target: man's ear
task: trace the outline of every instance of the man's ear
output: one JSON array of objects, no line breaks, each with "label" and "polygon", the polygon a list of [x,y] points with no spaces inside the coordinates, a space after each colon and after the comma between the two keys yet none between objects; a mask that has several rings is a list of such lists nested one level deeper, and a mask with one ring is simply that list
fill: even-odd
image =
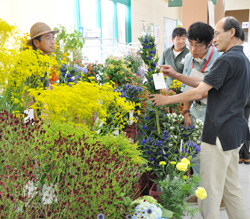
[{"label": "man's ear", "polygon": [[39,40],[35,39],[33,39],[33,43],[36,48],[39,48],[40,44]]},{"label": "man's ear", "polygon": [[232,38],[233,37],[235,36],[235,32],[236,32],[235,28],[232,28],[229,30]]}]

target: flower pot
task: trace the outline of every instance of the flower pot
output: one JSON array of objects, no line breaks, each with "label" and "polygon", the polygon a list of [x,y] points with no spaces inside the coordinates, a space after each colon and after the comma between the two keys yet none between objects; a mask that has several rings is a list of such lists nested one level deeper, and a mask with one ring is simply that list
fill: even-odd
[{"label": "flower pot", "polygon": [[153,197],[159,202],[161,202],[159,195],[161,194],[161,190],[160,192],[159,187],[157,190],[157,185],[158,184],[154,183],[153,184],[149,191],[149,195]]}]

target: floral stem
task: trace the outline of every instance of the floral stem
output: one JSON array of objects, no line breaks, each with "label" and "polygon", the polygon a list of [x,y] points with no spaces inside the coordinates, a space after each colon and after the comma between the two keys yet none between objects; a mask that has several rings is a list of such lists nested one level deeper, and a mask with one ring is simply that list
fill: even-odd
[{"label": "floral stem", "polygon": [[160,134],[160,128],[159,119],[159,115],[157,106],[155,106],[156,119],[157,127],[158,134]]}]

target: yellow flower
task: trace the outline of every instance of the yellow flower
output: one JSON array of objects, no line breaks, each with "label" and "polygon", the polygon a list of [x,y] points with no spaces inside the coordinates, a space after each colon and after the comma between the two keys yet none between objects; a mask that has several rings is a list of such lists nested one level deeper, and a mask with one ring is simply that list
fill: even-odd
[{"label": "yellow flower", "polygon": [[32,46],[27,47],[30,49],[28,50],[32,50]]},{"label": "yellow flower", "polygon": [[176,166],[176,168],[180,171],[187,171],[188,165],[185,163],[179,162]]},{"label": "yellow flower", "polygon": [[64,56],[63,60],[66,61],[66,58]]},{"label": "yellow flower", "polygon": [[53,52],[50,54],[53,56],[56,54]]},{"label": "yellow flower", "polygon": [[162,166],[166,165],[166,162],[165,161],[161,161],[160,160],[159,165]]},{"label": "yellow flower", "polygon": [[200,200],[204,200],[207,196],[207,194],[206,190],[202,187],[198,187],[195,192],[195,194]]},{"label": "yellow flower", "polygon": [[56,50],[58,47],[58,45],[56,44],[54,46]]},{"label": "yellow flower", "polygon": [[66,57],[67,57],[67,53],[63,53],[63,56]]},{"label": "yellow flower", "polygon": [[171,161],[170,163],[171,165],[175,165],[177,163],[175,161]]},{"label": "yellow flower", "polygon": [[183,175],[183,178],[184,180],[187,179],[187,175]]},{"label": "yellow flower", "polygon": [[190,165],[190,161],[186,158],[182,158],[181,162],[183,163],[187,163],[185,164]]}]

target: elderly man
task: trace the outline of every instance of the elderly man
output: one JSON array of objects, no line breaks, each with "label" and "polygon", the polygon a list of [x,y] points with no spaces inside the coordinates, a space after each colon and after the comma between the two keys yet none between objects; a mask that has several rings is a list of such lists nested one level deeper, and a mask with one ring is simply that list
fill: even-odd
[{"label": "elderly man", "polygon": [[[31,27],[30,32],[30,36],[31,38],[27,43],[30,47],[31,45],[34,50],[38,50],[42,51],[42,54],[46,55],[54,51],[55,49],[55,40],[54,35],[59,32],[57,31],[59,30],[53,30],[46,24],[42,22],[37,22]],[[44,72],[45,76],[40,78],[41,82],[43,82],[43,86],[48,89],[51,90],[52,88],[50,84],[49,79],[46,72],[45,74]],[[28,109],[34,102],[33,98],[27,97],[26,98],[26,94],[24,94],[26,100],[25,100],[24,104]],[[27,80],[27,84],[29,84],[32,79],[28,78]],[[37,119],[36,115],[33,116]],[[38,117],[40,113],[38,111]]]},{"label": "elderly man", "polygon": [[[171,65],[174,69],[174,70],[178,72],[182,72],[183,70],[185,59],[186,54],[190,53],[189,52],[189,50],[186,46],[186,31],[184,28],[178,27],[174,29],[172,33],[172,38],[173,46],[170,47],[166,49],[163,53],[160,63],[162,65]],[[173,79],[174,78],[168,77],[167,78],[167,84],[166,82],[167,88],[169,88]]]},{"label": "elderly man", "polygon": [[248,100],[250,84],[250,64],[243,52],[243,47],[239,45],[239,38],[242,32],[241,26],[238,20],[233,17],[225,17],[217,23],[214,33],[215,37],[214,39],[215,45],[218,51],[225,52],[216,61],[213,66],[200,84],[195,88],[181,94],[173,96],[152,95],[152,101],[157,106],[202,99],[208,92],[207,108],[202,138],[200,157],[201,164],[200,171],[202,179],[200,185],[206,189],[208,194],[207,198],[203,201],[199,201],[199,206],[204,219],[219,219],[220,202],[223,197],[227,213],[230,219],[244,219],[249,218],[248,212],[243,197],[242,191],[239,184],[239,174],[238,170],[239,152],[241,145],[245,142],[250,139],[250,136],[247,122],[244,116],[244,107]]},{"label": "elderly man", "polygon": [[48,25],[42,22],[37,22],[31,27],[30,31],[30,35],[31,39],[28,42],[29,45],[32,45],[33,49],[41,50],[43,53],[44,54],[48,54],[55,51],[55,40],[54,36],[57,32],[58,34],[58,30],[53,31]]}]

